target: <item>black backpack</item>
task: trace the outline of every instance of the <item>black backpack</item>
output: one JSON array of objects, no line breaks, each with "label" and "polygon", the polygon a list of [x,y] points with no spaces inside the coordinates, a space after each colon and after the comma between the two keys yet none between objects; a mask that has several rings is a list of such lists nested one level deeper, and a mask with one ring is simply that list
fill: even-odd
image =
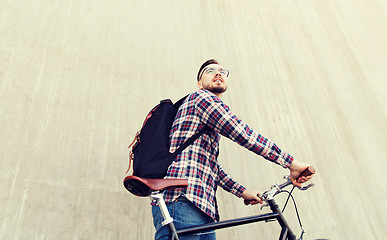
[{"label": "black backpack", "polygon": [[133,141],[128,148],[131,148],[129,156],[129,167],[127,173],[129,170],[133,159],[133,175],[143,178],[148,178],[159,179],[164,178],[169,166],[180,153],[202,135],[207,129],[207,127],[205,127],[190,138],[173,153],[169,153],[169,136],[171,128],[177,112],[179,108],[188,95],[174,104],[168,99],[160,101],[160,103],[152,109],[146,117],[142,127],[137,133]]}]

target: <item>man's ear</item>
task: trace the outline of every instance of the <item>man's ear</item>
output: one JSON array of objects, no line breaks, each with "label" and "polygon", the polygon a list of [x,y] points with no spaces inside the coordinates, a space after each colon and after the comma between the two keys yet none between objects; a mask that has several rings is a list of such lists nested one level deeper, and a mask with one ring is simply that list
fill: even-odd
[{"label": "man's ear", "polygon": [[197,83],[199,89],[203,89],[202,82],[199,80]]}]

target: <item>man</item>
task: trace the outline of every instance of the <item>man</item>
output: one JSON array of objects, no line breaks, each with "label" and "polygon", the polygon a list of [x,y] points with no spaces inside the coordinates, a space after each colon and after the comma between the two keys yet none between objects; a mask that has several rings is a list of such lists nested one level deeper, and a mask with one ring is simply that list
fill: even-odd
[{"label": "man", "polygon": [[[297,183],[296,179],[308,165],[297,161],[291,156],[280,149],[272,142],[257,133],[233,114],[230,109],[220,99],[222,95],[227,89],[227,83],[229,71],[224,69],[216,60],[212,59],[207,61],[201,66],[197,75],[197,83],[199,90],[189,95],[179,109],[170,132],[170,152],[173,152],[189,138],[204,127],[210,129],[180,154],[170,166],[165,178],[183,178],[188,180],[188,187],[167,190],[164,195],[167,206],[177,229],[185,227],[219,221],[219,216],[215,193],[218,186],[238,197],[249,200],[253,200],[252,204],[262,203],[257,191],[248,190],[230,177],[218,163],[217,158],[219,151],[219,144],[220,134],[259,155],[290,170],[290,177],[294,185],[298,185],[309,180],[312,176],[300,178]],[[168,239],[168,229],[161,224],[163,219],[158,206],[152,206],[153,219],[156,230],[155,239]],[[214,231],[203,235],[182,237],[181,239],[216,239]]]}]

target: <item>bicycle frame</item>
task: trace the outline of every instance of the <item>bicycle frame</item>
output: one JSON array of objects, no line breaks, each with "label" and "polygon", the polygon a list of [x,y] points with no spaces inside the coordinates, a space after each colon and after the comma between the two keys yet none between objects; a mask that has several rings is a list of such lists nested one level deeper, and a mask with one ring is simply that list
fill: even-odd
[{"label": "bicycle frame", "polygon": [[[160,192],[157,191],[152,193],[149,197],[150,197],[152,201],[157,201],[164,219],[163,226],[167,225],[169,229],[170,235],[172,240],[176,239],[178,240],[180,236],[193,234],[205,232],[231,227],[252,223],[271,220],[276,220],[280,224],[281,228],[281,232],[279,238],[281,240],[285,240],[287,239],[292,240],[297,239],[293,232],[290,228],[286,220],[274,199],[274,196],[279,193],[281,189],[291,184],[289,177],[286,182],[280,185],[277,184],[273,186],[271,190],[267,191],[260,196],[268,205],[272,211],[271,213],[263,214],[247,217],[228,220],[207,224],[200,225],[176,230],[167,208],[164,200]],[[307,186],[305,190],[308,188]]]},{"label": "bicycle frame", "polygon": [[211,231],[220,229],[242,225],[247,224],[264,221],[273,220],[277,220],[282,228],[281,233],[279,239],[281,240],[290,239],[292,240],[297,238],[293,233],[286,221],[279,207],[273,199],[267,201],[272,211],[272,213],[263,214],[247,217],[228,220],[207,224],[181,229],[176,231],[179,236]]},{"label": "bicycle frame", "polygon": [[[214,230],[237,226],[252,223],[264,221],[274,220],[278,222],[281,228],[281,232],[279,238],[281,240],[287,240],[285,239],[293,240],[297,239],[293,232],[290,228],[282,212],[273,198],[282,191],[282,189],[292,184],[289,175],[285,176],[286,182],[273,185],[271,189],[258,196],[270,207],[272,212],[248,217],[234,219],[212,223],[194,226],[177,230],[174,225],[173,220],[170,215],[163,197],[156,187],[148,196],[152,199],[150,200],[157,202],[163,216],[164,220],[162,223],[163,226],[167,226],[169,230],[171,239],[174,240],[179,240],[179,236],[207,232]],[[315,173],[314,168],[310,166],[302,172],[300,176],[307,176]],[[144,192],[141,187],[139,192],[133,192],[139,196],[144,196],[150,187],[146,187]],[[297,187],[301,190],[306,190],[315,184],[311,184],[305,187]],[[132,192],[134,186],[126,186],[126,188]],[[246,205],[250,204],[250,200],[245,200]],[[301,239],[304,232],[302,232]],[[145,184],[147,181],[143,181]]]}]

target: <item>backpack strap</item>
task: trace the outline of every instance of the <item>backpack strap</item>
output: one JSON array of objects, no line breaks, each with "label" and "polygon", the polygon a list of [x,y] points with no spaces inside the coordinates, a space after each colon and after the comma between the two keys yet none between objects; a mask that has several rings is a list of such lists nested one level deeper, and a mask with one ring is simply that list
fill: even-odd
[{"label": "backpack strap", "polygon": [[[198,132],[196,133],[192,136],[181,146],[173,153],[170,155],[174,158],[176,158],[179,154],[196,140],[205,132],[211,129],[207,126],[206,126]],[[184,101],[190,94],[188,94],[175,103],[174,105],[178,110]]]},{"label": "backpack strap", "polygon": [[175,158],[185,149],[201,136],[202,134],[211,129],[207,126],[206,126],[198,132],[192,136],[181,146],[173,153],[170,155],[173,156]]},{"label": "backpack strap", "polygon": [[187,95],[186,96],[182,98],[174,104],[174,106],[176,109],[180,109],[179,108],[187,97],[189,96],[189,94]]}]

